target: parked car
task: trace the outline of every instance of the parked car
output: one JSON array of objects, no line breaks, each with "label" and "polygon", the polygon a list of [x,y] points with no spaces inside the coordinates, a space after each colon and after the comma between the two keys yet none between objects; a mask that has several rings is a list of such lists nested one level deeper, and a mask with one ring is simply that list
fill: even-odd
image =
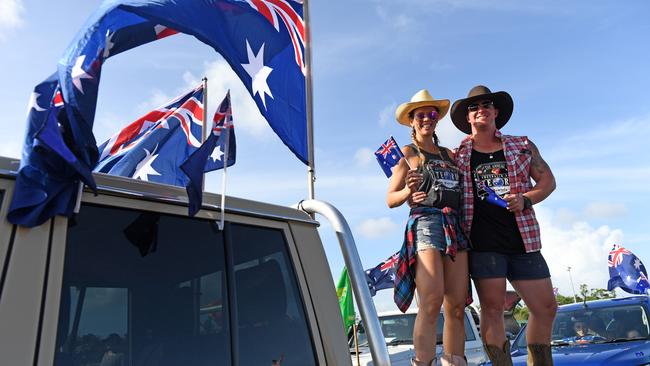
[{"label": "parked car", "polygon": [[[631,297],[591,301],[560,306],[552,329],[552,352],[555,365],[582,365],[586,366],[606,365],[610,366],[623,365],[650,365],[650,341],[649,337],[650,324],[649,320],[650,300],[649,296],[635,296]],[[514,365],[526,365],[527,352],[526,327],[524,326],[513,343],[512,352]]]},{"label": "parked car", "polygon": [[[392,366],[410,365],[410,359],[415,357],[412,335],[417,309],[409,309],[405,314],[398,311],[384,312],[379,314],[379,319],[387,346]],[[487,360],[478,331],[470,311],[466,307],[465,314],[465,349],[468,365],[477,365]],[[357,339],[359,346],[359,361],[362,366],[368,366],[373,365],[367,345],[367,340],[362,323],[359,327]],[[442,335],[444,323],[444,316],[441,311],[437,324],[437,337],[436,354],[440,355],[442,351]],[[357,357],[352,336],[349,340],[353,362],[355,366]]]}]

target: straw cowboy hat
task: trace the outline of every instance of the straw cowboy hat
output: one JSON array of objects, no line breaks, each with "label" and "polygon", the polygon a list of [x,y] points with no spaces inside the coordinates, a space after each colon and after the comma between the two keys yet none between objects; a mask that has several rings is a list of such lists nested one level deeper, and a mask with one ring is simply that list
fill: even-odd
[{"label": "straw cowboy hat", "polygon": [[475,102],[483,100],[491,100],[495,107],[499,111],[495,120],[496,128],[501,129],[507,123],[513,112],[513,99],[507,92],[503,91],[492,93],[489,88],[479,85],[472,88],[465,99],[460,99],[454,102],[451,108],[451,118],[455,126],[461,131],[467,134],[472,134],[471,126],[467,120],[468,106]]},{"label": "straw cowboy hat", "polygon": [[426,89],[418,91],[411,99],[410,102],[403,103],[397,107],[395,114],[396,119],[399,123],[411,127],[411,121],[409,117],[410,112],[420,107],[429,106],[434,107],[437,109],[439,116],[439,120],[443,118],[447,113],[451,102],[447,99],[435,100]]}]

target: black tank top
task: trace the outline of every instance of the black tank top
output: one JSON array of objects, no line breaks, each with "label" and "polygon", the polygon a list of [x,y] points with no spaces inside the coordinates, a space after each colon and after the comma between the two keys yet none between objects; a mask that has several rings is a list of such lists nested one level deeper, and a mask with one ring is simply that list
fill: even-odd
[{"label": "black tank top", "polygon": [[[418,167],[418,172],[423,174],[423,182],[418,190],[423,192],[427,192],[427,199],[418,205],[440,208],[449,207],[459,211],[461,199],[460,173],[458,169],[447,153],[446,149],[440,148],[440,155],[427,152],[423,150],[419,150],[424,156],[424,163]],[[418,148],[413,144],[409,144],[408,146],[417,152]]]},{"label": "black tank top", "polygon": [[472,250],[485,252],[490,251],[505,254],[518,254],[525,253],[525,247],[513,213],[502,207],[489,203],[482,198],[488,194],[481,190],[477,190],[477,181],[481,181],[502,197],[510,193],[510,188],[506,161],[503,150],[492,153],[482,153],[472,149],[470,165],[472,173],[472,182],[474,198],[474,211],[470,237],[472,244]]}]

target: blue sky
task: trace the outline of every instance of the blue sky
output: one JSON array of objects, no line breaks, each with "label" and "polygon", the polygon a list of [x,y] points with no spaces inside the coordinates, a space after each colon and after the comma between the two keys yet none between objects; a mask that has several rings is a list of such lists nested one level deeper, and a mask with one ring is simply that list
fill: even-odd
[{"label": "blue sky", "polygon": [[[648,98],[650,51],[646,45],[650,27],[646,18],[650,5],[644,1],[606,1],[352,0],[311,2],[316,158],[316,198],[331,202],[345,214],[353,231],[365,268],[372,267],[400,248],[407,208],[388,209],[385,203],[386,180],[371,152],[392,133],[401,145],[409,143],[409,131],[394,121],[394,109],[424,87],[436,97],[454,100],[464,97],[472,86],[479,84],[511,93],[515,102],[514,113],[503,132],[527,135],[536,143],[555,174],[559,188],[545,201],[536,207],[541,225],[544,250],[554,281],[564,295],[572,294],[567,269],[571,265],[574,283],[604,288],[607,280],[607,253],[614,242],[627,247],[643,260],[650,261],[650,234],[647,229],[646,205],[650,202],[650,167],[646,140],[650,133],[650,104]],[[248,94],[222,58],[212,49],[189,36],[178,35],[132,50],[109,60],[104,67],[94,131],[100,143],[125,124],[199,83],[204,74],[208,77],[211,110],[230,87],[239,149],[237,164],[229,170],[228,194],[285,205],[293,204],[307,196],[306,167],[288,151],[261,118]],[[29,96],[34,86],[52,73],[61,54],[99,1],[64,0],[55,2],[0,0],[0,76],[4,86],[0,91],[3,113],[0,155],[19,157]],[[320,231],[335,279],[344,265],[335,238],[325,222]],[[443,144],[455,148],[463,137],[446,117],[437,128]],[[389,291],[375,297],[378,310],[393,309]],[[219,172],[208,174],[207,191],[221,192]]]}]

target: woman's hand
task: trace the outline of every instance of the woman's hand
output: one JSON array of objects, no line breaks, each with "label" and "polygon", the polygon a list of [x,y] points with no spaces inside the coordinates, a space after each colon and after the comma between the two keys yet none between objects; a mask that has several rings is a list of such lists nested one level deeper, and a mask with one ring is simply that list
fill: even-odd
[{"label": "woman's hand", "polygon": [[423,202],[427,197],[427,193],[419,191],[415,192],[414,192],[409,196],[408,203],[409,207],[414,207]]},{"label": "woman's hand", "polygon": [[423,178],[422,174],[417,172],[418,171],[414,169],[410,169],[407,173],[405,180],[405,184],[408,189],[409,189],[411,193],[416,193],[421,184],[423,180]]}]

